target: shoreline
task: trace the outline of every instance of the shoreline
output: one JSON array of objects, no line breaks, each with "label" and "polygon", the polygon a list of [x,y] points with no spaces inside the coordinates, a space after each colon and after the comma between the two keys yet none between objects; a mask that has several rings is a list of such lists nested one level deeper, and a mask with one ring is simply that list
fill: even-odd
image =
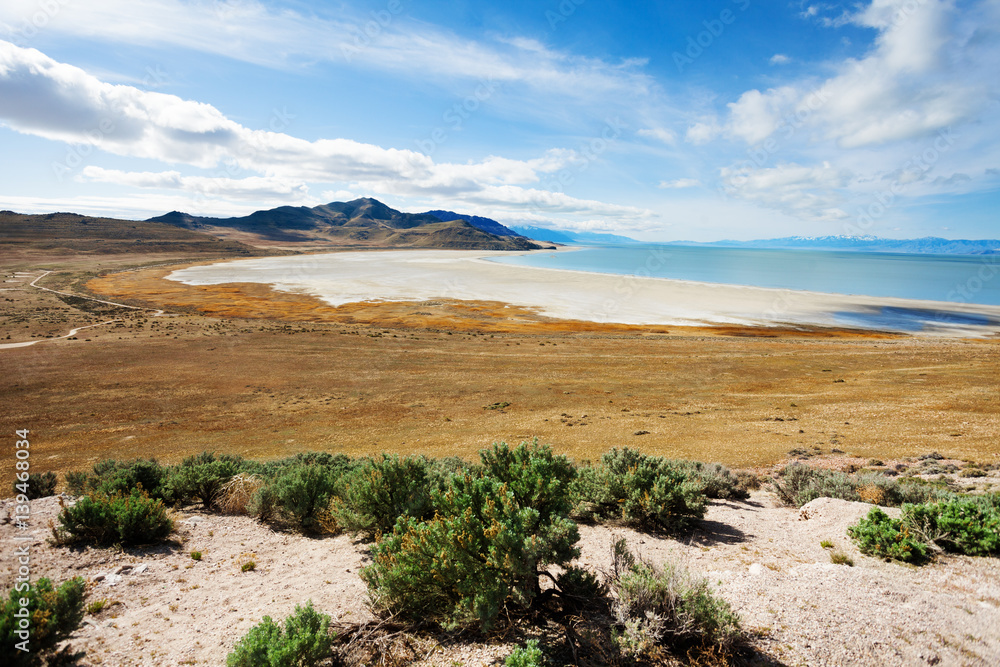
[{"label": "shoreline", "polygon": [[179,269],[167,274],[166,279],[187,285],[204,286],[234,283],[261,283],[283,292],[311,295],[334,307],[357,303],[416,302],[438,299],[499,302],[535,311],[541,316],[554,319],[643,326],[745,326],[765,329],[797,326],[890,332],[927,337],[991,337],[1000,333],[1000,306],[840,294],[704,282],[515,265],[490,260],[511,253],[498,251],[403,250],[378,252],[320,253],[301,256],[236,260]]}]

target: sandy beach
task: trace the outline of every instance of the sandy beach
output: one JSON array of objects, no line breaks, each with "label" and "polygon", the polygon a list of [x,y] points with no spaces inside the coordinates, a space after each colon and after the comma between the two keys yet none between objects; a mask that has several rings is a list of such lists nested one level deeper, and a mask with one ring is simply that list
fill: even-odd
[{"label": "sandy beach", "polygon": [[757,326],[803,325],[878,329],[933,336],[988,336],[1000,332],[1000,306],[861,296],[719,284],[507,265],[489,260],[511,253],[480,251],[408,250],[402,251],[334,253],[244,260],[185,268],[168,274],[168,279],[191,285],[217,285],[231,283],[264,283],[282,291],[314,295],[332,306],[369,301],[423,301],[434,299],[496,301],[534,310],[541,316],[606,323],[688,326],[710,324],[735,324]]}]

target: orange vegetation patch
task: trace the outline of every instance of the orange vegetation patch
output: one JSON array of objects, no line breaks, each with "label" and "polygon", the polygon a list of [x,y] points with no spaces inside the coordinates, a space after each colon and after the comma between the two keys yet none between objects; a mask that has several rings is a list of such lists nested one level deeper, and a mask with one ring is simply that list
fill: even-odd
[{"label": "orange vegetation patch", "polygon": [[536,310],[495,301],[474,301],[443,299],[418,302],[367,301],[332,306],[311,295],[279,291],[263,283],[230,283],[221,285],[193,286],[165,279],[167,275],[180,266],[114,273],[89,280],[86,289],[105,298],[121,300],[127,303],[218,317],[331,323],[399,328],[531,334],[592,332],[599,333],[664,334],[708,336],[880,339],[900,338],[897,334],[816,327],[759,327],[728,325],[696,327],[616,324],[553,318],[540,315]]}]

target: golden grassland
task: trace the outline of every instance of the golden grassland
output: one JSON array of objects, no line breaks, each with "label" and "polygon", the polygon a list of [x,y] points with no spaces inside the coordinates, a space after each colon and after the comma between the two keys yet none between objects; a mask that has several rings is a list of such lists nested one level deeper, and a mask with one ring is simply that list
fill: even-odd
[{"label": "golden grassland", "polygon": [[[534,437],[577,459],[593,459],[612,447],[629,446],[653,453],[752,467],[778,462],[793,448],[837,449],[863,457],[898,457],[933,452],[992,463],[1000,458],[1000,342],[996,340],[933,340],[874,333],[792,329],[637,327],[550,320],[525,310],[488,302],[364,303],[335,308],[306,295],[277,293],[262,285],[191,287],[163,279],[166,267],[97,275],[93,261],[78,258],[39,283],[167,310],[170,317],[103,309],[27,288],[3,292],[0,343],[63,334],[71,327],[118,317],[122,321],[84,331],[74,340],[51,340],[26,348],[0,350],[2,419],[9,429],[31,428],[33,464],[37,470],[79,470],[104,457],[155,456],[169,463],[206,449],[268,459],[311,449],[360,455],[384,451],[470,457],[492,441],[516,442]],[[103,272],[132,260],[101,258]]]}]

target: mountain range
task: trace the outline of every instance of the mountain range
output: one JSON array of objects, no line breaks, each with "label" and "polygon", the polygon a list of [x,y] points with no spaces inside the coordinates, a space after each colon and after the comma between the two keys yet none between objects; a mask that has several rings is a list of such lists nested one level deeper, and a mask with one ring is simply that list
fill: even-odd
[{"label": "mountain range", "polygon": [[712,242],[674,241],[670,245],[775,249],[820,249],[867,252],[918,253],[935,254],[1000,254],[1000,240],[985,239],[981,240],[948,239],[937,237],[926,237],[914,239],[889,239],[872,236],[794,236],[772,239],[744,241],[725,240]]},{"label": "mountain range", "polygon": [[303,247],[335,244],[339,246],[506,250],[530,250],[544,247],[488,219],[507,233],[498,234],[473,224],[466,216],[445,220],[430,214],[415,214],[400,212],[372,198],[361,198],[348,202],[334,202],[314,207],[285,206],[256,212],[244,217],[219,218],[196,216],[176,211],[149,219],[148,222],[159,222],[253,245],[266,244],[279,247]]},{"label": "mountain range", "polygon": [[513,226],[510,228],[522,235],[536,240],[567,244],[607,243],[612,244],[634,244],[643,242],[627,237],[613,234],[590,232],[577,232],[560,229],[552,229],[533,226]]}]

